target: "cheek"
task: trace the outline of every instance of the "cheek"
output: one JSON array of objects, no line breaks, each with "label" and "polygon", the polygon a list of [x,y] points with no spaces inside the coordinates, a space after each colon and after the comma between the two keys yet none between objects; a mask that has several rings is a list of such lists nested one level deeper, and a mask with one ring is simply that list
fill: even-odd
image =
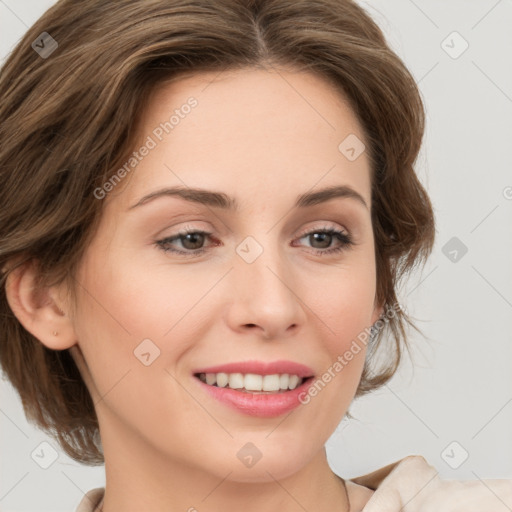
[{"label": "cheek", "polygon": [[85,327],[97,330],[101,329],[104,335],[117,339],[129,337],[133,343],[148,338],[158,340],[174,327],[185,314],[196,294],[190,284],[190,271],[186,274],[185,267],[172,270],[172,276],[161,266],[153,266],[150,261],[130,256],[129,251],[117,250],[115,254],[108,252],[100,253],[86,260],[80,275],[80,280],[85,290],[79,309],[81,316],[95,319],[94,324]]},{"label": "cheek", "polygon": [[320,281],[315,280],[316,292],[309,291],[307,302],[315,316],[320,319],[325,328],[326,336],[325,341],[331,353],[337,353],[346,349],[345,347],[362,332],[371,326],[376,289],[375,274],[372,266],[361,266],[357,267],[351,266],[336,272]]},{"label": "cheek", "polygon": [[[98,390],[102,394],[110,389],[130,371],[130,382],[148,382],[158,374],[162,377],[163,370],[174,367],[184,353],[194,345],[194,340],[200,339],[208,327],[207,321],[198,321],[196,312],[202,308],[195,306],[211,285],[209,282],[197,282],[190,277],[191,272],[184,267],[173,269],[172,275],[162,266],[151,267],[121,251],[114,255],[97,251],[85,260],[78,278],[82,286],[78,306],[78,315],[75,322],[76,334]],[[146,385],[142,385],[134,391],[148,389]],[[123,386],[131,385],[125,379]],[[219,278],[211,276],[210,281]],[[147,396],[140,399],[148,400]]]},{"label": "cheek", "polygon": [[[323,333],[322,346],[326,356],[322,374],[317,377],[320,381],[317,387],[326,402],[332,403],[334,410],[346,409],[353,398],[360,380],[366,357],[366,346],[372,321],[376,288],[373,260],[369,258],[365,265],[361,259],[360,264],[347,266],[332,274],[330,279],[325,279],[322,288],[315,293],[310,292],[307,301],[314,313],[313,318]],[[317,281],[318,286],[323,284]],[[326,416],[325,421],[330,421]]]},{"label": "cheek", "polygon": [[[170,367],[172,374],[174,364],[188,348],[191,338],[179,321],[183,314],[178,306],[174,308],[171,300],[176,294],[163,292],[167,289],[160,280],[159,287],[140,272],[134,273],[127,262],[115,265],[106,260],[101,265],[90,264],[80,278],[85,290],[80,296],[78,315],[75,322],[76,332],[94,387],[93,394],[98,413],[109,421],[121,421],[125,424],[129,424],[142,435],[147,435],[148,425],[171,425],[173,411],[168,404],[180,403],[182,412],[195,408],[191,400],[184,401],[183,393],[171,374],[166,372]],[[164,339],[163,334],[171,329],[169,335]],[[175,303],[183,305],[178,296]],[[174,311],[173,316],[165,315],[170,311]],[[178,437],[187,435],[182,431]]]},{"label": "cheek", "polygon": [[324,334],[322,338],[322,349],[325,355],[321,371],[306,394],[302,397],[303,403],[313,411],[310,415],[322,426],[326,440],[335,429],[348,409],[356,393],[365,363],[366,347],[373,309],[375,290],[373,276],[371,270],[364,277],[356,272],[339,275],[340,285],[330,288],[328,293],[318,294],[315,302],[315,314],[321,321],[316,322]]}]

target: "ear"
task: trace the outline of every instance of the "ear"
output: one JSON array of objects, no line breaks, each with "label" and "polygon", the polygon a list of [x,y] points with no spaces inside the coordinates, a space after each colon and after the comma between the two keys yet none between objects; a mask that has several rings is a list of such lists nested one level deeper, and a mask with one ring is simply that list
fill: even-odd
[{"label": "ear", "polygon": [[38,272],[35,260],[30,260],[12,271],[8,276],[6,282],[6,294],[9,305],[13,312],[24,328],[48,348],[54,350],[61,350],[69,348],[77,342],[72,322],[60,306],[66,307],[60,301],[59,287],[50,287],[44,288],[37,285]]}]

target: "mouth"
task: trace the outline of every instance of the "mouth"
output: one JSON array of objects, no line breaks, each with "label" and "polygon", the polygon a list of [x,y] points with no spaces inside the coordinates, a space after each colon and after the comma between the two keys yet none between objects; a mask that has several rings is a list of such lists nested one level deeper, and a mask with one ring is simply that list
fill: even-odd
[{"label": "mouth", "polygon": [[198,372],[193,376],[209,386],[220,388],[225,388],[235,390],[239,392],[253,394],[281,394],[295,389],[302,385],[306,380],[313,378],[313,375],[302,377],[296,374],[280,373],[267,375],[263,375],[255,373],[228,373],[222,372],[214,373]]},{"label": "mouth", "polygon": [[263,418],[274,418],[288,413],[302,404],[301,398],[307,391],[314,381],[314,373],[311,367],[289,360],[263,361],[253,360],[248,360],[194,369],[192,374],[200,389],[211,399],[233,409],[242,414]]}]

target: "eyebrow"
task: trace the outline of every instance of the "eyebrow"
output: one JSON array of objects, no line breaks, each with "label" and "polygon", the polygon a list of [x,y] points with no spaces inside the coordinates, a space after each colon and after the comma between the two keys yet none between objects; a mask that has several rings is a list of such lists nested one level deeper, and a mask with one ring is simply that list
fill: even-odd
[{"label": "eyebrow", "polygon": [[[150,193],[141,198],[138,202],[128,208],[130,210],[148,203],[160,197],[179,197],[187,201],[218,208],[226,210],[239,211],[239,205],[236,199],[229,196],[224,193],[197,188],[193,188],[177,186],[178,187],[169,187],[157,190]],[[354,199],[363,205],[368,209],[368,205],[362,196],[352,188],[346,185],[328,187],[315,192],[308,192],[297,197],[294,207],[299,208],[304,208],[320,204],[335,198],[349,198]]]}]

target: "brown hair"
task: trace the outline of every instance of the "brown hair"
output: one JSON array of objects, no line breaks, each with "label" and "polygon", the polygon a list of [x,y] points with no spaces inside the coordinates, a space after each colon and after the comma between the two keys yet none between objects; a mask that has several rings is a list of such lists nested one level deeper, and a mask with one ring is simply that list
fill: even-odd
[{"label": "brown hair", "polygon": [[[378,303],[395,310],[370,346],[372,355],[378,346],[387,353],[384,361],[369,357],[356,395],[363,394],[386,383],[397,369],[407,338],[404,324],[414,325],[405,312],[397,307],[396,287],[401,277],[430,254],[435,236],[432,206],[413,169],[425,129],[423,104],[415,81],[397,55],[389,48],[379,27],[363,9],[350,0],[189,0],[61,0],[32,26],[4,64],[0,77],[0,268],[4,269],[0,290],[0,362],[6,375],[20,395],[27,418],[55,437],[69,457],[90,466],[105,462],[97,441],[98,423],[92,399],[68,350],[51,351],[24,329],[8,305],[4,286],[7,274],[24,261],[36,260],[42,284],[68,282],[71,290],[76,290],[75,271],[101,217],[103,201],[96,199],[94,190],[103,185],[132,150],[137,122],[156,84],[201,71],[219,71],[263,66],[290,66],[322,76],[347,97],[363,128],[372,171],[372,221],[374,229]],[[58,47],[43,59],[31,45],[45,31],[58,42]]]}]

